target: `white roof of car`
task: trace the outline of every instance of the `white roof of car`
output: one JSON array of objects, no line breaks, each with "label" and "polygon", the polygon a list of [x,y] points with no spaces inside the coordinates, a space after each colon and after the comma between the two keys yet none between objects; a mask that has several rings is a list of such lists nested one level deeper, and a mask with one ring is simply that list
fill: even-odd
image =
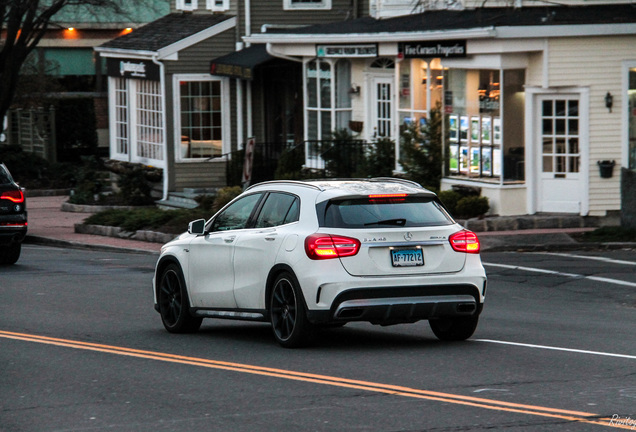
[{"label": "white roof of car", "polygon": [[400,193],[411,194],[425,194],[434,196],[434,193],[411,181],[393,178],[371,178],[369,179],[326,179],[295,181],[291,180],[271,181],[260,183],[249,188],[249,190],[257,188],[259,189],[263,188],[268,189],[274,186],[291,186],[308,187],[313,188],[321,192],[325,192],[331,197],[354,195],[385,194],[396,194]]}]

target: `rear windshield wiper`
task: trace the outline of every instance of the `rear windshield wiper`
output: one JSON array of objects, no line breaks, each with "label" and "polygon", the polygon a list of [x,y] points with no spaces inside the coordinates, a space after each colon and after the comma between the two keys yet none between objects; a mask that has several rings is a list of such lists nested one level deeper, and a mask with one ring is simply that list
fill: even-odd
[{"label": "rear windshield wiper", "polygon": [[404,226],[406,223],[406,219],[402,218],[396,218],[394,219],[390,219],[373,222],[365,223],[364,226],[377,225],[391,225]]}]

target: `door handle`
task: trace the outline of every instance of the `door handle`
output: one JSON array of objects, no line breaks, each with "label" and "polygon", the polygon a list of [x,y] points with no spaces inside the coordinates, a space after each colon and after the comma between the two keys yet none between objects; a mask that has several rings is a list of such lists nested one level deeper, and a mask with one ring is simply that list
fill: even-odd
[{"label": "door handle", "polygon": [[232,243],[235,240],[236,236],[229,236],[231,237],[226,237],[224,238],[224,242],[230,244],[228,243]]}]

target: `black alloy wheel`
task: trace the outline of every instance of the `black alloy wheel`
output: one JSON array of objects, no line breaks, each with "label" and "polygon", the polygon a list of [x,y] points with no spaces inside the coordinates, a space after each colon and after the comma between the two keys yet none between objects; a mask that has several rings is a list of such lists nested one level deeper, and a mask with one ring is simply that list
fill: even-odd
[{"label": "black alloy wheel", "polygon": [[163,271],[159,280],[158,300],[159,310],[164,326],[169,332],[176,333],[188,333],[197,331],[202,324],[202,318],[194,317],[189,313],[189,300],[182,272],[180,268],[175,264],[169,264]]},{"label": "black alloy wheel", "polygon": [[272,290],[270,298],[270,313],[272,329],[275,337],[281,346],[288,348],[303,346],[308,341],[309,333],[309,324],[307,320],[304,302],[296,279],[289,273],[285,272],[277,277]]}]

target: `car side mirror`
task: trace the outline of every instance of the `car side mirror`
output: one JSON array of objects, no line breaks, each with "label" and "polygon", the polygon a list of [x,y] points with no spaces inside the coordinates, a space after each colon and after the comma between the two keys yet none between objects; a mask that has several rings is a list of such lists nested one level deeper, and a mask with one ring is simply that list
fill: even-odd
[{"label": "car side mirror", "polygon": [[206,223],[205,219],[199,219],[189,223],[188,229],[188,233],[191,234],[197,235],[201,235],[205,234],[205,223]]}]

